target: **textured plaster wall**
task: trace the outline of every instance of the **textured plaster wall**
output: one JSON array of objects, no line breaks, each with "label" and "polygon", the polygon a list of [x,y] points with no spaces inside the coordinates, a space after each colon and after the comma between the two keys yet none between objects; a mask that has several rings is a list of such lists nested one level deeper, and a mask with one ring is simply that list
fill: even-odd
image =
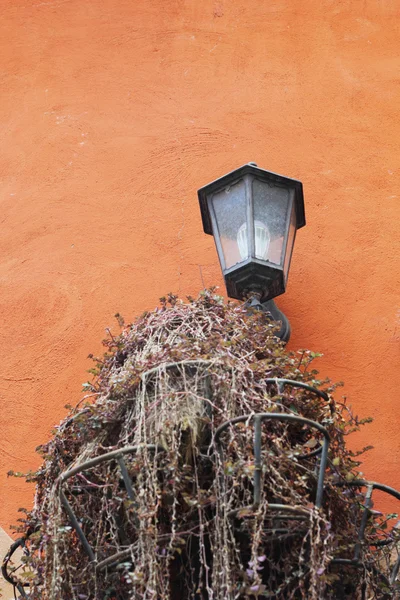
[{"label": "textured plaster wall", "polygon": [[7,469],[24,471],[39,465],[33,449],[48,438],[53,425],[65,414],[64,404],[78,401],[89,364],[87,353],[100,351],[104,328],[114,323],[113,315],[119,310],[128,320],[155,306],[163,293],[195,294],[204,286],[223,285],[212,238],[203,235],[196,196],[197,188],[247,161],[304,181],[308,225],[298,234],[287,294],[278,302],[292,321],[291,349],[307,347],[325,353],[319,365],[324,374],[346,382],[346,391],[358,413],[376,419],[352,444],[375,444],[364,465],[367,475],[400,488],[399,385],[400,324],[399,153],[400,62],[399,53],[399,0],[216,0],[1,0],[0,39],[0,128],[1,150],[0,183],[1,426],[0,447],[0,523],[5,529],[15,520],[17,507],[31,504],[32,490],[24,481],[6,478]]}]

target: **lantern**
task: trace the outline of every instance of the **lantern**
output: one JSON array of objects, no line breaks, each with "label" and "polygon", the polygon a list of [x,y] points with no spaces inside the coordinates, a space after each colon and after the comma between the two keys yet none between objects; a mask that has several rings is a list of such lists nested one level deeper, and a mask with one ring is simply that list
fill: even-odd
[{"label": "lantern", "polygon": [[229,297],[243,299],[252,293],[257,293],[263,303],[285,292],[293,248],[297,229],[305,225],[304,200],[301,182],[258,168],[255,163],[249,163],[201,188],[198,193],[203,224],[205,233],[213,235],[215,242]]}]

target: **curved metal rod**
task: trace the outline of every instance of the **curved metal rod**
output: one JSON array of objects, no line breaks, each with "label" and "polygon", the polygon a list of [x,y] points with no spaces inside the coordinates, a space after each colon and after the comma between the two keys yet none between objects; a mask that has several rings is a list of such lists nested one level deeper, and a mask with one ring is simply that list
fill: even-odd
[{"label": "curved metal rod", "polygon": [[[328,402],[329,401],[329,397],[327,393],[314,387],[299,381],[286,379],[282,378],[267,378],[265,383],[272,383],[276,385],[278,389],[278,394],[283,396],[283,389],[285,385],[287,385],[298,388],[304,389],[313,393]],[[312,457],[317,456],[322,453],[322,445],[309,453],[297,456],[298,459],[303,459]]]},{"label": "curved metal rod", "polygon": [[130,478],[123,459],[123,455],[136,452],[141,449],[146,448],[147,450],[165,452],[165,450],[160,444],[140,444],[142,445],[129,446],[115,450],[94,458],[69,469],[59,476],[59,480],[60,484],[59,491],[60,500],[68,515],[71,523],[84,548],[85,552],[91,562],[96,562],[96,557],[82,529],[70,504],[62,488],[64,482],[78,473],[89,469],[109,460],[116,460],[120,468],[121,474],[130,500],[133,500],[134,496],[131,479]]},{"label": "curved metal rod", "polygon": [[324,437],[321,454],[315,504],[316,508],[322,507],[324,479],[327,461],[330,438],[329,434],[325,427],[316,422],[306,418],[285,413],[257,413],[255,414],[245,415],[234,418],[227,421],[218,427],[214,435],[214,441],[218,446],[221,434],[230,426],[241,422],[246,422],[254,419],[255,432],[254,437],[254,502],[256,505],[260,503],[261,494],[261,422],[267,420],[272,420],[285,421],[302,424],[318,430]]},{"label": "curved metal rod", "polygon": [[[370,494],[366,496],[364,518],[361,524],[358,537],[358,542],[355,547],[355,554],[354,559],[334,559],[330,562],[334,564],[351,564],[355,566],[362,566],[359,560],[359,552],[360,544],[364,538],[365,528],[367,519],[370,512],[371,504],[372,491],[376,489],[388,494],[400,501],[400,492],[392,487],[373,481],[361,480],[357,480],[343,481],[332,483],[336,487],[367,487],[368,490],[371,490]],[[400,569],[400,556],[399,556],[391,572],[389,579],[390,585],[394,584]],[[391,540],[383,540],[369,544],[376,547],[380,547],[391,544]]]},{"label": "curved metal rod", "polygon": [[346,481],[344,480],[337,482],[331,484],[337,487],[344,487],[348,486],[353,487],[365,487],[372,486],[372,488],[382,491],[391,495],[400,501],[400,491],[397,490],[391,487],[381,483],[373,481],[361,480],[356,480]]},{"label": "curved metal rod", "polygon": [[9,583],[15,587],[23,598],[27,598],[27,597],[23,588],[25,587],[29,587],[30,584],[27,582],[21,582],[11,576],[8,572],[8,564],[16,550],[20,547],[23,548],[25,547],[25,538],[19,538],[11,545],[5,557],[1,566],[1,572],[4,579]]},{"label": "curved metal rod", "polygon": [[295,387],[304,389],[313,393],[329,402],[329,397],[327,393],[314,387],[299,381],[286,379],[282,378],[268,378],[264,380],[267,383],[275,383],[278,388],[278,392],[281,393],[280,389],[280,383],[282,386],[289,385]]},{"label": "curved metal rod", "polygon": [[359,561],[354,559],[338,558],[336,559],[332,559],[330,563],[330,564],[345,565],[360,567],[364,566],[362,565],[364,564]]},{"label": "curved metal rod", "polygon": [[124,447],[99,456],[89,460],[66,471],[60,475],[59,480],[61,484],[74,475],[80,472],[91,468],[108,460],[117,459],[124,454],[135,452],[143,448],[147,448],[149,450],[157,450],[165,452],[165,448],[158,444],[142,444],[140,445]]},{"label": "curved metal rod", "polygon": [[[384,492],[392,496],[398,500],[400,500],[400,492],[397,490],[391,487],[381,483],[363,480],[354,480],[349,482],[345,481],[338,482],[331,484],[337,487],[343,487],[347,486],[354,487],[370,487]],[[391,544],[393,540],[377,540],[379,541],[369,544],[377,547],[382,547]],[[366,506],[366,510],[367,509],[371,507]]]},{"label": "curved metal rod", "polygon": [[140,376],[143,383],[145,383],[147,376],[152,375],[161,371],[164,369],[167,370],[182,367],[190,369],[200,365],[208,366],[211,364],[215,364],[217,361],[202,359],[193,359],[191,360],[185,360],[174,362],[166,363],[162,363],[146,371],[142,372]]},{"label": "curved metal rod", "polygon": [[131,557],[131,547],[126,549],[118,552],[112,555],[100,562],[96,566],[96,571],[101,571],[109,566],[113,566],[121,562],[127,558]]},{"label": "curved metal rod", "polygon": [[[295,514],[291,515],[280,515],[278,519],[296,520],[300,520],[299,516],[303,520],[310,517],[311,511],[305,507],[288,505],[272,503],[268,503],[268,509],[275,511],[290,512]],[[228,514],[232,517],[243,511],[253,511],[257,509],[257,506],[252,505],[246,506],[232,510]],[[244,515],[239,515],[239,519],[242,516],[251,516],[244,513]]]},{"label": "curved metal rod", "polygon": [[[343,487],[347,486],[354,487],[371,487],[372,490],[376,489],[388,494],[392,496],[398,500],[400,500],[400,492],[392,487],[382,484],[378,482],[363,480],[354,480],[349,482],[345,481],[336,482],[332,484],[336,487]],[[380,540],[370,544],[376,547],[382,547],[390,544],[393,540]],[[366,506],[367,512],[370,507]]]},{"label": "curved metal rod", "polygon": [[214,439],[217,444],[219,443],[219,439],[224,430],[228,428],[231,425],[241,422],[249,421],[255,417],[259,417],[263,420],[278,420],[301,423],[307,425],[316,429],[322,433],[329,444],[330,440],[330,437],[328,432],[325,427],[316,422],[306,418],[295,415],[284,413],[251,413],[253,414],[244,415],[236,417],[225,422],[218,427],[214,435]]}]

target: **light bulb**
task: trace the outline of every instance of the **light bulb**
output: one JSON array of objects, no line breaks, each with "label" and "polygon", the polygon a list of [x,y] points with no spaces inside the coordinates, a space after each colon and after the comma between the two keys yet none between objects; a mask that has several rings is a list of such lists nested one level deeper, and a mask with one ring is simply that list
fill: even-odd
[{"label": "light bulb", "polygon": [[[255,257],[259,259],[265,260],[267,259],[270,242],[270,236],[268,228],[261,221],[255,221],[254,227],[255,245]],[[237,242],[241,258],[241,260],[247,259],[249,255],[248,249],[247,228],[247,224],[245,223],[238,229]]]}]

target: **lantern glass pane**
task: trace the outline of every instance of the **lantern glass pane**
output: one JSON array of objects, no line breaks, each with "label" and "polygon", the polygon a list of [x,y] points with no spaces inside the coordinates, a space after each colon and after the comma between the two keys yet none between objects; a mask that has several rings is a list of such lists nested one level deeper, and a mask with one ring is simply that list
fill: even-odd
[{"label": "lantern glass pane", "polygon": [[292,202],[291,216],[286,250],[284,264],[284,272],[285,280],[287,279],[289,270],[291,257],[293,249],[296,233],[296,215],[295,204],[296,203]]},{"label": "lantern glass pane", "polygon": [[253,192],[254,222],[255,250],[256,258],[268,261],[279,266],[283,266],[285,249],[284,246],[288,216],[288,211],[292,203],[290,202],[291,192],[289,189],[255,179],[252,184]]},{"label": "lantern glass pane", "polygon": [[225,264],[226,269],[231,267],[240,262],[246,260],[249,256],[248,240],[246,232],[246,194],[244,181],[241,180],[214,194],[211,201],[213,207]]}]

